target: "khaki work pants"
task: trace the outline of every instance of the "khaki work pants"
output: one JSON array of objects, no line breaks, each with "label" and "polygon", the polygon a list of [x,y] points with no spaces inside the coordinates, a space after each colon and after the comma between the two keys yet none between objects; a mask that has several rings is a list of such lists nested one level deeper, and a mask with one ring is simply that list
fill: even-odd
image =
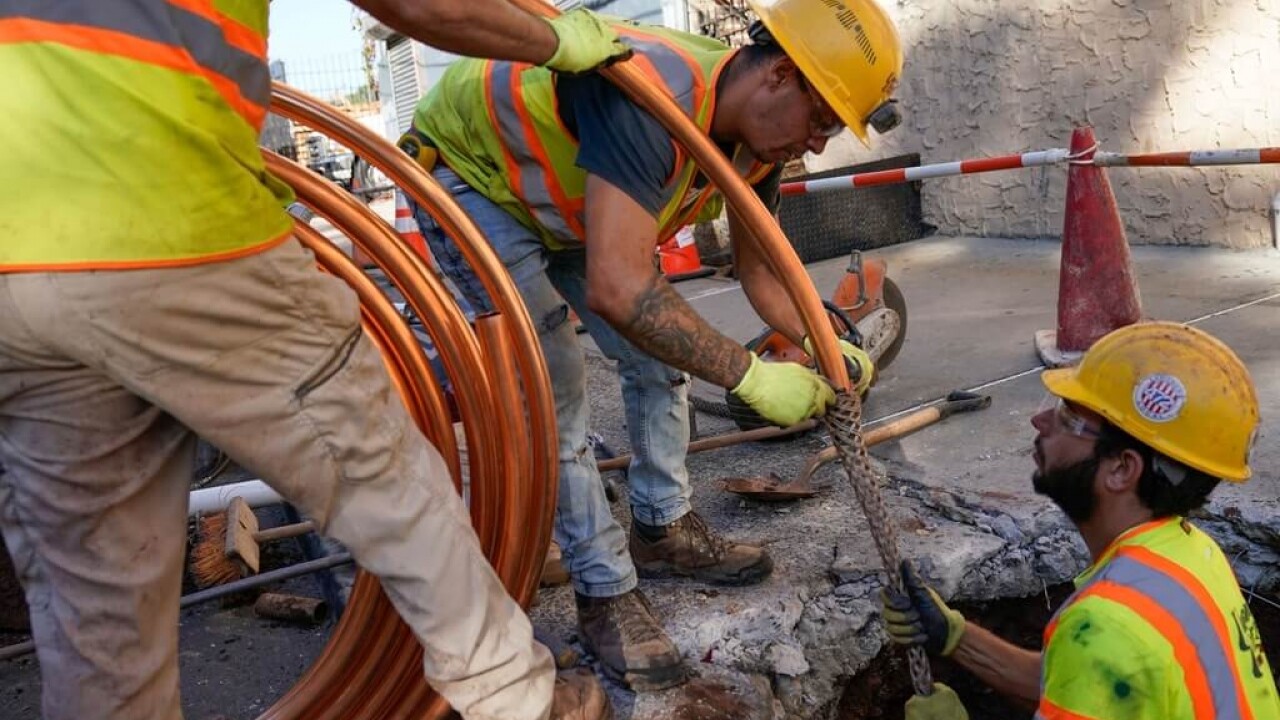
[{"label": "khaki work pants", "polygon": [[0,524],[30,605],[43,681],[43,711],[48,720],[151,720],[180,718],[177,624],[194,431],[259,475],[349,549],[363,568],[377,575],[391,600],[425,648],[426,679],[466,718],[540,719],[548,716],[555,673],[548,651],[533,641],[530,623],[486,562],[440,454],[421,436],[395,393],[379,354],[360,330],[357,298],[341,281],[317,272],[312,255],[292,239],[270,250],[232,261],[172,269],[0,275],[0,465]]}]

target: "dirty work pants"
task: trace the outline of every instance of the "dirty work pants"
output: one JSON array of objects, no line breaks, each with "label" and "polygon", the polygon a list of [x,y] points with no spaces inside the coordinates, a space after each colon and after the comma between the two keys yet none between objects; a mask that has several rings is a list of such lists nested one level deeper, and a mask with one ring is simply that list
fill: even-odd
[{"label": "dirty work pants", "polygon": [[486,562],[442,458],[418,431],[392,388],[381,358],[360,329],[357,298],[341,281],[318,272],[311,254],[292,239],[270,250],[232,261],[169,269],[0,275],[0,465],[0,526],[27,596],[43,679],[43,707],[46,720],[168,720],[180,718],[177,627],[194,431],[259,475],[349,549],[364,568],[378,576],[390,599],[424,646],[424,675],[466,718],[546,718],[554,680],[550,654],[533,642],[530,624]]},{"label": "dirty work pants", "polygon": [[[649,525],[667,525],[689,512],[691,492],[685,462],[688,443],[688,376],[641,352],[586,306],[585,251],[552,251],[510,215],[469,186],[443,164],[433,172],[483,232],[510,273],[536,326],[554,390],[559,438],[559,493],[554,534],[577,592],[592,597],[612,597],[631,590],[637,583],[623,530],[612,515],[588,440],[589,418],[584,355],[572,323],[567,318],[571,305],[602,352],[616,362],[625,408],[627,428],[633,456],[628,475],[630,508],[635,518]],[[439,266],[478,313],[492,311],[492,302],[456,246],[425,212],[415,206],[415,216]]]}]

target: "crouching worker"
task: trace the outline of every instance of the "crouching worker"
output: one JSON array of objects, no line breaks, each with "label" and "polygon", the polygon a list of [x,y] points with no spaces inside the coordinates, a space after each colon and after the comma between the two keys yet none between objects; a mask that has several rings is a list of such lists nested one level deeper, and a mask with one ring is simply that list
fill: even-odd
[{"label": "crouching worker", "polygon": [[[1095,343],[1076,368],[1048,370],[1042,376],[1051,400],[1031,421],[1036,431],[1034,489],[1054,501],[1078,527],[1093,562],[1075,581],[1077,589],[1046,627],[1043,653],[1022,649],[1002,640],[952,609],[904,562],[905,594],[887,591],[883,595],[885,620],[893,641],[953,659],[998,691],[1037,708],[1036,720],[1162,720],[1280,718],[1280,702],[1256,624],[1222,548],[1185,517],[1203,505],[1220,481],[1245,482],[1252,475],[1247,461],[1258,424],[1258,400],[1244,363],[1224,344],[1202,331],[1175,323],[1145,323],[1118,329]],[[955,720],[968,717],[953,692],[909,701],[907,717],[916,720]]]}]

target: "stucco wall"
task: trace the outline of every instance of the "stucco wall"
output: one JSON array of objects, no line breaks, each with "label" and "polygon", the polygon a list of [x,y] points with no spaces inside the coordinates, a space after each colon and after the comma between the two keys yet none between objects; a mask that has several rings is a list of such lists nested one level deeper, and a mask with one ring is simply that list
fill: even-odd
[{"label": "stucco wall", "polygon": [[[1067,146],[1075,124],[1091,124],[1103,150],[1128,153],[1280,146],[1280,0],[933,0],[929,2],[880,0],[897,21],[906,50],[906,67],[899,95],[906,115],[903,125],[865,150],[846,132],[821,155],[806,159],[809,170],[821,170],[905,152],[920,152],[925,163]],[[1108,171],[1131,243],[1215,245],[1243,248],[1271,245],[1270,200],[1280,189],[1280,169],[1275,165],[1209,168],[1113,168]],[[926,216],[944,233],[1015,237],[1059,236],[1066,175],[1064,166],[930,181],[925,189]]]}]

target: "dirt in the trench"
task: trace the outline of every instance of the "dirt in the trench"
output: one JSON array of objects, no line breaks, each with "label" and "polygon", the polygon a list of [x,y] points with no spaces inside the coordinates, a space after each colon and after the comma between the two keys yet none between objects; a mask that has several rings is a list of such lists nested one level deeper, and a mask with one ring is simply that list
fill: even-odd
[{"label": "dirt in the trench", "polygon": [[[892,649],[881,653],[870,666],[851,681],[845,690],[837,716],[839,720],[904,720],[903,707],[911,692],[910,679],[905,654]],[[1023,647],[1041,648],[1043,630],[1053,613],[1070,594],[1073,586],[1064,584],[1049,588],[1047,594],[1032,598],[1010,599],[977,604],[958,604],[954,607],[964,613],[966,618]],[[973,720],[1031,720],[1035,712],[1008,701],[949,660],[936,658],[932,664],[935,682],[942,682],[956,690]],[[1280,677],[1280,597],[1257,597],[1251,604],[1274,674]]]}]

